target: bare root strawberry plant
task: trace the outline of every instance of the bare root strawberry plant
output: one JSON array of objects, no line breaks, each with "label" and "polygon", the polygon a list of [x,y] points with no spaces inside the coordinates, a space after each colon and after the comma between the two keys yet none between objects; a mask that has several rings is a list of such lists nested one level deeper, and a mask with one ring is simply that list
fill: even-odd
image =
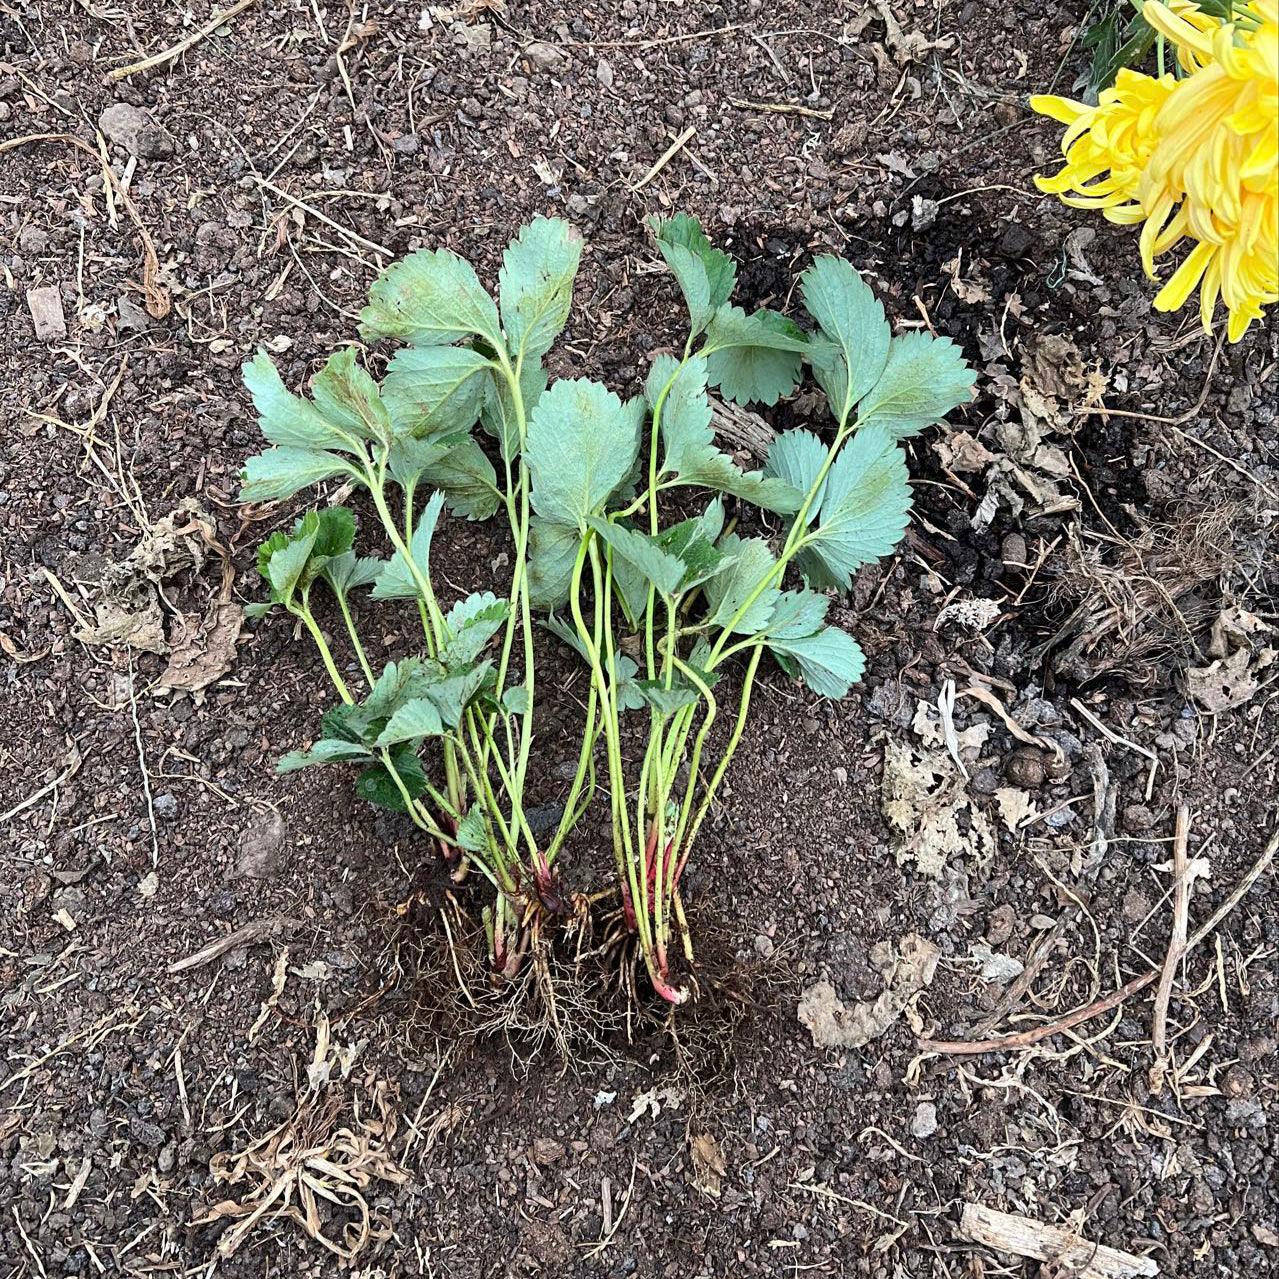
[{"label": "bare root strawberry plant", "polygon": [[[775,311],[734,306],[735,263],[710,245],[695,219],[682,215],[652,224],[656,244],[686,299],[690,329],[682,350],[657,357],[641,394],[628,399],[594,380],[550,379],[543,362],[567,322],[583,244],[564,221],[536,219],[506,248],[495,302],[468,263],[448,251],[417,251],[390,267],[374,284],[359,324],[364,339],[400,343],[377,381],[352,345],[333,355],[311,381],[309,398],[290,392],[265,354],[244,369],[268,447],[245,464],[242,500],[281,500],[335,482],[366,491],[388,555],[359,555],[355,514],[343,505],[313,509],[262,545],[258,560],[270,597],[253,611],[286,610],[312,638],[336,695],[312,744],[281,759],[279,771],[342,763],[358,767],[357,791],[371,802],[405,813],[458,879],[473,871],[488,883],[484,924],[494,975],[513,977],[554,917],[571,909],[561,855],[589,804],[608,803],[618,895],[655,992],[674,1005],[690,996],[695,952],[680,891],[684,873],[743,734],[764,655],[819,696],[841,698],[861,676],[864,658],[855,640],[826,616],[859,567],[891,553],[906,528],[911,498],[901,443],[968,398],[973,376],[952,343],[917,332],[894,337],[875,294],[846,260],[819,256],[798,281],[807,327]],[[539,627],[575,649],[590,672],[576,765],[556,830],[539,839],[525,809],[539,712],[559,691],[538,682]],[[739,404],[774,405],[809,375],[826,397],[828,420],[778,433],[761,470],[745,471],[714,443],[711,391]],[[511,544],[509,590],[446,600],[430,566],[433,540],[446,536],[451,518],[505,521]],[[420,627],[418,651],[377,668],[361,636],[354,596],[367,588],[373,600],[406,600]],[[317,586],[334,597],[342,635],[326,635],[313,608]],[[671,522],[668,495],[681,488],[704,494],[697,514]],[[643,750],[629,752],[628,716],[641,717]],[[781,518],[781,532],[768,536],[751,507]]]}]

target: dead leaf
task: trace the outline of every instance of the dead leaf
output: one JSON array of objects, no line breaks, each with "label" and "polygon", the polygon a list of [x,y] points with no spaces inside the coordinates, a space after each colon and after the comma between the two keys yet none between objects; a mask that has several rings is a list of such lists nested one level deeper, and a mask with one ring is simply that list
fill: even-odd
[{"label": "dead leaf", "polygon": [[1258,1243],[1268,1247],[1279,1248],[1279,1234],[1271,1226],[1258,1222],[1252,1225],[1251,1232]]},{"label": "dead leaf", "polygon": [[237,643],[244,616],[242,607],[234,601],[225,601],[214,605],[199,627],[185,631],[181,637],[173,640],[169,663],[161,675],[157,687],[193,692],[201,690],[225,674],[233,665]]},{"label": "dead leaf", "polygon": [[694,1174],[694,1186],[709,1197],[720,1198],[722,1182],[727,1172],[725,1160],[718,1142],[709,1132],[692,1137],[690,1145]]},{"label": "dead leaf", "polygon": [[996,455],[972,435],[962,431],[952,431],[945,437],[936,441],[934,447],[939,459],[944,467],[956,473],[977,473],[996,460]]},{"label": "dead leaf", "polygon": [[895,949],[890,943],[879,943],[871,950],[871,960],[885,978],[885,989],[875,1000],[859,1002],[849,1007],[844,1005],[829,982],[819,981],[804,991],[799,1004],[798,1019],[811,1032],[815,1046],[829,1048],[858,1048],[879,1037],[899,1019],[909,1004],[934,978],[940,951],[937,946],[916,934],[907,934]]},{"label": "dead leaf", "polygon": [[944,37],[937,40],[930,40],[920,31],[904,32],[894,15],[886,0],[873,0],[886,29],[885,43],[899,66],[921,59],[924,54],[933,49],[947,50],[954,46],[954,37]]},{"label": "dead leaf", "polygon": [[970,956],[981,965],[979,975],[981,980],[998,984],[1004,984],[1017,978],[1024,971],[1024,964],[1015,958],[1002,953],[994,952],[988,942],[978,941],[970,944]]},{"label": "dead leaf", "polygon": [[1254,658],[1247,648],[1239,648],[1227,658],[1217,660],[1205,667],[1189,667],[1185,673],[1186,690],[1204,710],[1212,714],[1221,713],[1244,705],[1277,677],[1263,678],[1264,673],[1276,662],[1277,650],[1269,648],[1262,648]]},{"label": "dead leaf", "polygon": [[1027,820],[1038,815],[1038,811],[1029,793],[1016,787],[1005,786],[996,789],[994,794],[999,810],[1000,817],[1009,831],[1014,832]]}]

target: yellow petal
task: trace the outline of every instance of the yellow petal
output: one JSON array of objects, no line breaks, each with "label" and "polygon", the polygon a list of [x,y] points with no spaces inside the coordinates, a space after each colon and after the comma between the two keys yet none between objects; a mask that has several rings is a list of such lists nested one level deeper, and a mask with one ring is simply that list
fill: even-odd
[{"label": "yellow petal", "polygon": [[1198,30],[1185,20],[1176,16],[1158,0],[1147,0],[1141,10],[1142,17],[1156,31],[1171,40],[1180,47],[1186,47],[1205,58],[1210,58],[1213,53],[1213,42],[1211,36]]},{"label": "yellow petal", "polygon": [[1176,311],[1183,305],[1200,280],[1213,257],[1218,251],[1216,246],[1200,243],[1189,255],[1155,297],[1152,304],[1156,310],[1167,312]]},{"label": "yellow petal", "polygon": [[1032,95],[1029,99],[1029,104],[1032,110],[1064,124],[1070,125],[1081,116],[1089,113],[1093,109],[1081,103],[1055,95]]}]

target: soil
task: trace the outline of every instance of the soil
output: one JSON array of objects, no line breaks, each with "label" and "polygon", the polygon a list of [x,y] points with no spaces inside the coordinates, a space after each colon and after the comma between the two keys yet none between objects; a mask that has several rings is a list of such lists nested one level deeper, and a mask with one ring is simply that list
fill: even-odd
[{"label": "soil", "polygon": [[[139,235],[91,156],[56,138],[1,151],[2,348],[0,846],[0,1275],[329,1275],[354,1201],[248,1222],[236,1205],[263,1203],[273,1164],[234,1159],[283,1123],[331,1142],[347,1130],[352,1183],[374,1214],[353,1264],[362,1275],[1047,1275],[1058,1270],[979,1249],[957,1230],[966,1201],[1070,1226],[1181,1277],[1279,1273],[1276,920],[1272,867],[1183,965],[1168,1013],[1175,1079],[1150,1090],[1152,986],[1107,1015],[1023,1049],[960,1057],[921,1053],[915,1035],[966,1040],[1050,1022],[1164,961],[1171,921],[1167,870],[1176,809],[1191,811],[1190,853],[1211,863],[1190,904],[1191,929],[1228,898],[1276,829],[1279,701],[1271,687],[1213,714],[1187,693],[1187,670],[1211,661],[1212,623],[1232,608],[1274,624],[1279,465],[1273,324],[1220,351],[1191,315],[1154,315],[1131,235],[1040,198],[1029,179],[1052,163],[1056,128],[1027,112],[1026,94],[1075,79],[1085,6],[957,4],[833,7],[804,1],[560,6],[479,0],[459,5],[254,3],[159,67],[110,81],[106,73],[199,32],[210,5],[80,3],[8,6],[0,18],[1,135],[72,135],[106,151],[155,247],[168,315],[148,316]],[[111,566],[184,502],[208,516],[203,562],[165,574],[158,604],[170,639],[260,595],[253,550],[293,509],[236,507],[236,474],[257,436],[238,369],[263,344],[296,386],[343,340],[378,266],[419,245],[454,247],[492,281],[506,240],[535,212],[568,216],[590,243],[553,373],[591,376],[629,394],[680,329],[680,307],[643,231],[647,214],[692,211],[741,264],[739,301],[787,306],[794,278],[815,252],[841,252],[870,275],[896,323],[951,335],[981,373],[974,402],[910,445],[917,517],[898,557],[862,575],[838,613],[868,651],[867,678],[844,702],[820,702],[773,670],[687,880],[707,995],[667,1025],[644,998],[637,1018],[602,979],[586,990],[558,958],[569,1057],[517,1025],[479,1031],[500,1003],[467,1009],[436,910],[407,907],[424,855],[405,823],[367,808],[333,769],[277,779],[273,760],[314,735],[323,678],[312,650],[276,619],[246,626],[223,671],[198,694],[162,690],[163,655],[76,639]],[[969,765],[965,841],[936,880],[899,855],[879,797],[887,747],[922,742],[913,725],[950,682],[985,690],[1050,750],[1026,749],[986,700],[959,698],[955,726],[990,730]],[[1044,502],[982,504],[992,476],[952,466],[957,431],[997,443],[1028,412],[1020,382],[1047,338],[1068,338],[1122,416],[1067,412],[1051,439],[1069,465]],[[940,948],[936,978],[881,1037],[858,1049],[819,1049],[796,1014],[803,991],[825,978],[845,1004],[880,994],[882,948],[914,932]],[[485,527],[447,522],[441,574],[461,591],[503,579],[503,545]],[[548,720],[535,804],[562,800],[582,674],[564,663],[562,721]],[[1031,991],[983,1027],[1008,990],[982,955],[1024,961],[1051,939]],[[605,830],[586,828],[570,860],[575,889],[605,881]],[[26,294],[56,289],[68,332],[36,337]],[[1014,834],[1000,820],[995,790],[1024,789],[1042,816]],[[995,600],[984,624],[938,619],[945,605]],[[226,953],[174,971],[174,963],[229,937]],[[804,401],[765,414],[778,427],[806,417]],[[386,614],[387,653],[409,634]],[[688,128],[685,146],[641,181]]]}]

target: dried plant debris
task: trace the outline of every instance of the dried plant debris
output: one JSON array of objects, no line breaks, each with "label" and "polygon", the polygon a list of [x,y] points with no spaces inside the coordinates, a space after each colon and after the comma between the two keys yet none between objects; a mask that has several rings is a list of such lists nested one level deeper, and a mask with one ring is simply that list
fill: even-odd
[{"label": "dried plant debris", "polygon": [[690,1148],[694,1174],[694,1185],[702,1193],[712,1198],[721,1197],[723,1180],[727,1173],[727,1167],[721,1147],[715,1137],[708,1132],[691,1137]]},{"label": "dried plant debris", "polygon": [[349,1052],[331,1043],[328,1020],[321,1014],[315,1051],[307,1072],[308,1085],[292,1117],[243,1149],[215,1155],[210,1166],[216,1183],[241,1188],[238,1196],[215,1204],[192,1224],[201,1225],[230,1220],[235,1223],[220,1236],[217,1251],[222,1258],[235,1254],[259,1226],[288,1219],[344,1263],[353,1261],[368,1244],[390,1238],[391,1221],[370,1203],[370,1188],[379,1182],[400,1186],[409,1178],[390,1152],[399,1125],[386,1082],[379,1080],[348,1092],[336,1082],[349,1074]]},{"label": "dried plant debris", "polygon": [[858,1048],[883,1035],[907,1010],[913,1000],[933,981],[940,952],[935,944],[916,934],[907,934],[896,947],[887,942],[878,943],[870,951],[871,962],[884,978],[886,987],[876,999],[847,1006],[839,999],[833,986],[825,980],[816,983],[803,992],[798,1009],[799,1020],[811,1033],[816,1046],[826,1048]]},{"label": "dried plant debris", "polygon": [[1203,508],[1186,504],[1164,522],[1139,524],[1139,531],[1125,541],[1083,539],[1071,529],[1057,563],[1052,602],[1072,607],[1057,631],[1027,655],[1035,665],[1051,653],[1054,672],[1080,682],[1110,675],[1121,676],[1135,687],[1167,686],[1175,670],[1202,657],[1195,637],[1214,615],[1205,597],[1214,592],[1216,580],[1229,576],[1236,562],[1233,533],[1242,513],[1231,503]]},{"label": "dried plant debris", "polygon": [[140,540],[124,559],[107,564],[101,575],[99,596],[94,605],[96,624],[78,631],[77,638],[89,645],[122,645],[157,654],[169,654],[171,646],[165,632],[165,610],[162,604],[163,583],[187,572],[196,574],[203,568],[209,548],[226,556],[215,536],[213,522],[194,499],[187,498],[176,510],[145,529]]},{"label": "dried plant debris", "polygon": [[990,732],[990,724],[978,723],[955,734],[958,762],[947,750],[942,720],[928,704],[920,701],[912,727],[922,743],[891,741],[886,745],[880,800],[884,817],[901,839],[896,854],[900,866],[912,861],[919,873],[939,879],[950,857],[963,856],[980,868],[989,862],[997,847],[995,831],[985,814],[974,804],[958,761],[970,762],[978,756]]},{"label": "dried plant debris", "polygon": [[1264,638],[1273,634],[1273,629],[1254,614],[1236,604],[1223,609],[1212,627],[1208,653],[1214,660],[1206,666],[1190,666],[1185,673],[1186,691],[1202,709],[1210,713],[1220,713],[1246,704],[1264,687],[1279,677],[1276,649],[1263,643]]}]

